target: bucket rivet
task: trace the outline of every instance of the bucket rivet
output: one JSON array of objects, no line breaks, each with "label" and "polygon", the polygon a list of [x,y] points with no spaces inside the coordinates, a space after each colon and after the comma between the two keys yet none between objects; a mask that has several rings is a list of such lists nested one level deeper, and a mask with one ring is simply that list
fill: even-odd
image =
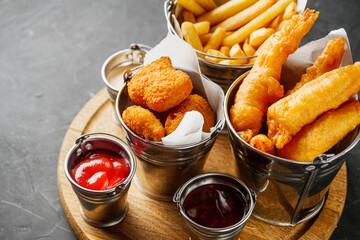
[{"label": "bucket rivet", "polygon": [[87,150],[91,150],[92,149],[92,145],[89,143],[87,143],[85,147]]},{"label": "bucket rivet", "polygon": [[307,171],[311,171],[315,169],[316,167],[313,165],[308,165],[310,166],[306,166],[305,169]]},{"label": "bucket rivet", "polygon": [[82,152],[81,148],[78,148],[76,151],[76,155],[79,156],[80,156]]}]

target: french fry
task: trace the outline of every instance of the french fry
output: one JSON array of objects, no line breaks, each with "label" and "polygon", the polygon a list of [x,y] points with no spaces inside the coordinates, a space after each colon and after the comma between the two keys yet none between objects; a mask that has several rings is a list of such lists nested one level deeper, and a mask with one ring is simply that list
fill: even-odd
[{"label": "french fry", "polygon": [[211,36],[209,40],[205,46],[204,47],[204,51],[207,52],[207,50],[212,49],[218,49],[220,46],[222,42],[225,37],[226,33],[224,29],[220,28],[218,28]]},{"label": "french fry", "polygon": [[209,33],[199,36],[201,42],[203,46],[206,45],[206,44],[212,35],[212,33]]},{"label": "french fry", "polygon": [[257,48],[267,39],[274,33],[275,33],[275,30],[271,28],[261,28],[255,31],[250,34],[249,43],[252,47]]},{"label": "french fry", "polygon": [[182,12],[183,21],[187,21],[192,23],[196,23],[196,19],[193,13],[186,9],[185,8]]},{"label": "french fry", "polygon": [[210,11],[216,8],[217,6],[213,0],[196,0],[205,10]]},{"label": "french fry", "polygon": [[187,22],[183,22],[181,26],[181,30],[183,34],[185,41],[189,43],[192,47],[200,51],[203,51],[203,47],[200,40],[193,23]]},{"label": "french fry", "polygon": [[278,26],[282,20],[282,16],[280,15],[279,15],[274,19],[272,20],[268,26],[270,28],[277,29]]},{"label": "french fry", "polygon": [[276,29],[276,31],[281,31],[282,28],[286,25],[289,20],[283,20],[283,22],[282,20]]},{"label": "french fry", "polygon": [[[223,53],[217,50],[211,49],[209,49],[206,53],[214,56],[225,57],[226,57]],[[218,63],[221,61],[222,61],[222,59],[213,57],[205,56],[205,58],[206,60]]]},{"label": "french fry", "polygon": [[296,2],[293,2],[289,4],[286,8],[283,15],[282,19],[287,20],[292,18],[292,15],[293,17],[296,13]]},{"label": "french fry", "polygon": [[254,55],[256,51],[250,44],[246,43],[244,43],[243,46],[243,50],[246,56],[254,56]]},{"label": "french fry", "polygon": [[213,32],[216,28],[221,27],[228,31],[231,30],[235,30],[249,22],[257,16],[263,12],[273,4],[276,0],[261,0],[256,3],[248,8],[227,19],[211,28],[210,32]]},{"label": "french fry", "polygon": [[[209,33],[199,36],[201,42],[203,46],[206,45],[206,44],[209,40],[213,33]],[[226,31],[225,36],[228,36],[232,34],[234,32],[227,32]]]},{"label": "french fry", "polygon": [[[244,53],[239,44],[235,44],[230,50],[230,57],[246,57],[245,53]],[[248,59],[241,59],[237,60],[233,60],[237,62],[237,64],[229,64],[232,65],[239,65],[248,63]]]},{"label": "french fry", "polygon": [[178,0],[177,3],[178,3],[184,7],[186,9],[193,13],[194,15],[199,16],[205,13],[206,12],[204,8],[203,8],[194,0]]},{"label": "french fry", "polygon": [[229,65],[242,65],[247,63],[247,59],[243,59],[245,60],[223,60],[219,62],[220,64]]},{"label": "french fry", "polygon": [[232,16],[250,6],[259,0],[231,0],[216,8],[202,15],[198,18],[198,21],[209,21],[211,25],[217,24],[218,23]]},{"label": "french fry", "polygon": [[255,18],[245,25],[223,40],[223,45],[232,46],[237,43],[242,42],[254,31],[262,27],[268,23],[278,15],[284,11],[285,9],[293,0],[279,0],[278,2],[273,5],[268,9],[260,15]]},{"label": "french fry", "polygon": [[230,48],[227,46],[221,46],[220,48],[220,52],[222,52],[225,56],[229,57],[230,55]]},{"label": "french fry", "polygon": [[199,22],[194,24],[194,26],[196,30],[198,35],[200,36],[208,33],[210,28],[210,23],[207,21],[202,21],[204,22]]}]

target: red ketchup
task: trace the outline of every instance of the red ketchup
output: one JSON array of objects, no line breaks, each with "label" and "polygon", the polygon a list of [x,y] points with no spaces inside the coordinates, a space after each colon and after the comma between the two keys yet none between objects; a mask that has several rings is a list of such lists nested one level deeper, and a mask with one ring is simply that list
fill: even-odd
[{"label": "red ketchup", "polygon": [[88,189],[95,190],[106,190],[111,189],[115,187],[124,182],[130,173],[130,168],[129,163],[118,154],[114,152],[107,150],[93,150],[81,158],[79,163],[71,170],[71,177],[81,186]]},{"label": "red ketchup", "polygon": [[222,228],[232,226],[241,220],[244,215],[244,201],[242,195],[238,191],[231,187],[220,184],[208,184],[195,189],[186,198],[183,205],[187,216],[189,217],[195,222],[203,226],[211,228]]}]

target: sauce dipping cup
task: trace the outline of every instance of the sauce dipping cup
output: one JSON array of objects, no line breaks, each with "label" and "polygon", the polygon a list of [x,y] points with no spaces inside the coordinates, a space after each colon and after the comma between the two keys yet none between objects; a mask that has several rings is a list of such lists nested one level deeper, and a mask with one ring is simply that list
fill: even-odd
[{"label": "sauce dipping cup", "polygon": [[[123,220],[128,210],[127,196],[131,181],[134,176],[136,168],[136,164],[135,155],[127,145],[119,138],[110,134],[102,133],[93,133],[80,136],[76,141],[76,143],[68,153],[64,162],[64,166],[65,174],[72,186],[72,187],[80,202],[80,212],[85,221],[94,226],[99,227],[107,227],[115,225]],[[91,190],[81,186],[72,178],[70,173],[76,164],[80,162],[79,160],[89,152],[93,150],[98,150],[102,149],[117,153],[130,164],[130,172],[126,180],[114,188],[107,190]],[[96,137],[89,137],[93,135],[103,135]],[[111,136],[112,138],[106,137]]]},{"label": "sauce dipping cup", "polygon": [[[191,239],[220,239],[224,240],[231,239],[236,239],[244,227],[247,221],[251,215],[256,203],[256,199],[257,197],[254,191],[250,189],[242,182],[237,178],[231,175],[223,173],[215,173],[207,173],[196,176],[185,183],[178,189],[174,196],[173,200],[177,205],[180,215],[184,219],[186,226],[190,229],[191,235]],[[215,185],[213,184],[226,186],[236,192],[242,198],[243,208],[243,213],[241,217],[239,215],[239,221],[232,225],[225,227],[218,228],[206,227],[193,220],[186,212],[186,204],[184,204],[189,196],[198,189],[207,185]],[[225,199],[229,199],[229,195],[224,193],[219,193],[219,197]],[[221,205],[221,199],[217,202]],[[218,219],[214,219],[215,222]],[[201,203],[203,208],[203,203]],[[226,195],[226,198],[223,196]]]},{"label": "sauce dipping cup", "polygon": [[143,64],[144,59],[146,52],[151,49],[149,46],[141,44],[136,44],[134,43],[130,45],[129,49],[124,49],[117,52],[108,57],[103,64],[101,69],[101,73],[102,79],[105,84],[107,88],[110,99],[114,103],[119,91],[124,83],[125,82],[123,77],[126,70],[131,69]]}]

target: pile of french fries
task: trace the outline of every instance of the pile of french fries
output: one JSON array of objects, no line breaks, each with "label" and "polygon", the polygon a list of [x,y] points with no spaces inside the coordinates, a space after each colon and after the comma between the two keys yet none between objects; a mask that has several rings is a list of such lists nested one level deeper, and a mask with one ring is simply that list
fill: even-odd
[{"label": "pile of french fries", "polygon": [[271,35],[280,30],[292,16],[296,14],[296,0],[230,0],[219,6],[212,0],[178,0],[177,3],[183,6],[184,9],[181,14],[182,18],[181,30],[184,38],[192,47],[199,51],[214,56],[214,57],[205,56],[198,54],[199,56],[216,63],[228,65],[241,65],[254,63],[255,58],[235,59],[216,58],[218,57],[235,58],[240,58],[256,56],[257,51],[260,47]]}]

